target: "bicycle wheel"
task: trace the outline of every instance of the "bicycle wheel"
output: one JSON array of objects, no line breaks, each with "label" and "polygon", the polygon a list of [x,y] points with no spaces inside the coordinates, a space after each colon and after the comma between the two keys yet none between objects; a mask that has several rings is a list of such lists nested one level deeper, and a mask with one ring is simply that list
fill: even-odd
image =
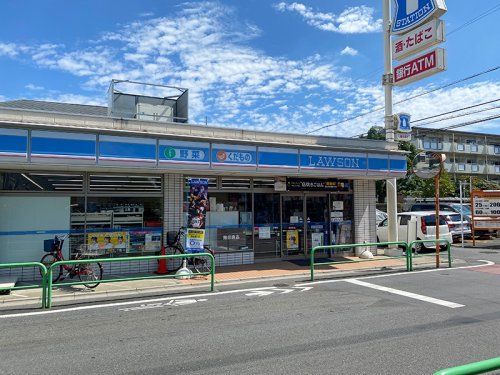
[{"label": "bicycle wheel", "polygon": [[[59,260],[53,253],[47,253],[46,255],[42,257],[40,263],[44,264],[48,270],[50,266],[54,263]],[[56,282],[62,277],[63,273],[63,266],[60,266],[53,269],[52,278],[52,282],[54,283]],[[41,276],[43,276],[41,270],[40,271]]]},{"label": "bicycle wheel", "polygon": [[[180,248],[176,246],[167,246],[166,249],[166,254],[169,255],[177,255],[182,254],[184,253],[181,248]],[[179,259],[175,260],[167,260],[172,262],[174,265],[173,272],[177,272],[178,270],[182,268],[182,263],[183,265],[182,259]]]},{"label": "bicycle wheel", "polygon": [[103,270],[101,263],[91,263],[87,264],[79,264],[77,272],[79,277],[80,281],[84,282],[84,286],[91,289],[96,287],[100,284],[100,280],[102,280]]},{"label": "bicycle wheel", "polygon": [[194,268],[197,274],[198,273],[210,273],[211,269],[210,262],[207,258],[203,257],[199,257],[201,258],[193,258]]}]

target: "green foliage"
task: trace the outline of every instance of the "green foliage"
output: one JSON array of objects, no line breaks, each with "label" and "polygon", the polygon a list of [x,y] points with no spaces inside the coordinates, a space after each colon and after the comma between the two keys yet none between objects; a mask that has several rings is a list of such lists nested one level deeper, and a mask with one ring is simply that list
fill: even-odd
[{"label": "green foliage", "polygon": [[500,190],[500,184],[498,181],[494,181],[488,180],[478,177],[473,177],[472,180],[473,189],[482,190]]},{"label": "green foliage", "polygon": [[[443,170],[440,177],[439,184],[440,182],[439,192],[441,197],[453,197],[457,195],[457,186],[455,182],[447,171]],[[435,183],[433,178],[431,179],[423,180],[421,194],[419,197],[427,198],[431,198],[435,196]]]},{"label": "green foliage", "polygon": [[367,139],[381,140],[385,140],[385,132],[384,128],[376,126],[372,126],[369,130],[367,134]]}]

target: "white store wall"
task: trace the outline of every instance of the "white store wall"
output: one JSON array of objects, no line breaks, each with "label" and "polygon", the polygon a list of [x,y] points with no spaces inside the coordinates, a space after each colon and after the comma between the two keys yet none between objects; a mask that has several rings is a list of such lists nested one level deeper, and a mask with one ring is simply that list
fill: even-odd
[{"label": "white store wall", "polygon": [[[0,196],[0,233],[5,232],[22,232],[54,230],[64,232],[70,230],[70,197],[12,196]],[[54,238],[54,234],[21,234],[17,235],[0,235],[0,263],[17,262],[39,261],[45,253],[43,251],[43,240]],[[68,257],[68,247],[66,242],[65,246],[64,257]]]}]

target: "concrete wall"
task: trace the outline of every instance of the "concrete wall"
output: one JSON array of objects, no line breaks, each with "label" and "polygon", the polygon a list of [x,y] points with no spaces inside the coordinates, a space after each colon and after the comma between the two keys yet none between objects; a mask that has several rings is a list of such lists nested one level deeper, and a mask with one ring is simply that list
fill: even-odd
[{"label": "concrete wall", "polygon": [[[369,242],[376,242],[376,196],[375,181],[369,180],[354,180],[354,224],[355,232],[354,237],[356,243]],[[356,248],[356,256],[365,248]],[[370,249],[376,255],[376,248],[374,247]]]}]

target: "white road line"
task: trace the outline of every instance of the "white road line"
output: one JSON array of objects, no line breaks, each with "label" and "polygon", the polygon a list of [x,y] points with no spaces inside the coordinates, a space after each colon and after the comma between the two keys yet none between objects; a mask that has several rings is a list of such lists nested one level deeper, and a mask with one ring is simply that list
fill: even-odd
[{"label": "white road line", "polygon": [[0,318],[22,317],[29,316],[44,315],[61,313],[74,311],[87,310],[120,306],[124,306],[138,304],[142,304],[190,298],[213,296],[246,292],[253,291],[274,289],[277,287],[263,287],[259,288],[240,289],[218,292],[211,292],[181,296],[174,296],[143,300],[139,300],[122,302],[81,306],[69,308],[64,308],[51,310],[39,311],[23,313],[19,313],[0,315]]},{"label": "white road line", "polygon": [[355,279],[348,279],[350,280],[345,280],[345,282],[370,288],[402,296],[410,298],[451,308],[458,308],[466,306],[464,305],[439,299],[418,294],[392,288],[378,285],[370,283]]},{"label": "white road line", "polygon": [[[431,269],[409,272],[403,271],[405,272],[390,273],[378,275],[356,277],[352,278],[360,280],[388,277],[405,275],[410,276],[417,275],[421,273],[425,273],[443,271],[450,271],[490,266],[495,264],[494,262],[486,260],[476,260],[480,262],[485,262],[485,264],[476,265],[470,266],[465,266],[450,268],[445,268]],[[297,284],[295,286],[297,287],[302,286],[306,286],[318,284],[330,283],[341,282],[346,281],[351,279],[330,279],[326,280],[322,280]]]}]

